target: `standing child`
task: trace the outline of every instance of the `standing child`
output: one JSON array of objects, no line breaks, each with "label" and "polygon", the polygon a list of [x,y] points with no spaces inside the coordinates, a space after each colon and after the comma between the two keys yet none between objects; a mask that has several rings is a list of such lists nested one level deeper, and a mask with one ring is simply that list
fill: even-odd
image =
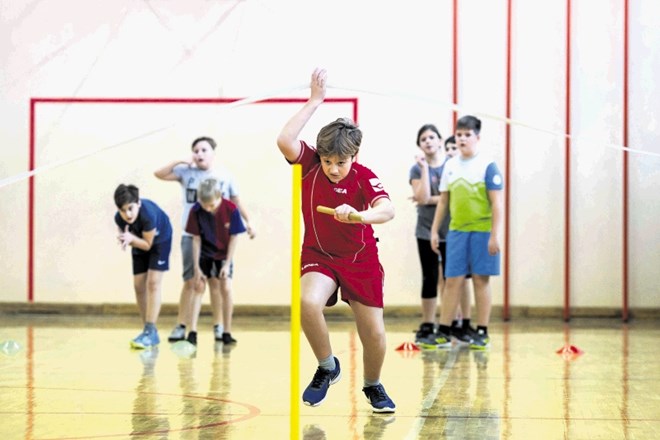
[{"label": "standing child", "polygon": [[143,332],[131,341],[131,346],[138,349],[150,348],[158,345],[160,341],[156,325],[161,305],[161,290],[163,274],[169,269],[169,257],[171,249],[172,230],[169,218],[155,203],[147,199],[140,199],[138,187],[121,184],[115,189],[114,200],[118,210],[114,219],[119,229],[118,241],[124,251],[129,245],[132,249],[132,262],[136,300],[144,327]]},{"label": "standing child", "polygon": [[[193,236],[192,248],[194,267],[194,274],[193,279],[196,284],[208,280],[209,288],[211,293],[222,297],[222,316],[224,324],[224,331],[221,336],[223,344],[232,344],[237,342],[231,335],[231,329],[233,310],[232,288],[233,262],[237,241],[237,234],[247,232],[237,206],[229,200],[223,198],[216,179],[206,179],[200,184],[198,192],[198,202],[192,206],[185,231]],[[197,323],[201,306],[201,300],[203,293],[203,289],[195,291],[191,313],[191,326],[187,337],[187,341],[197,346]]]},{"label": "standing child", "polygon": [[[312,73],[310,99],[284,126],[277,140],[278,147],[288,162],[302,165],[302,210],[305,227],[301,259],[301,321],[303,331],[319,363],[318,369],[302,397],[305,404],[316,407],[325,399],[329,386],[337,382],[341,375],[339,360],[333,355],[326,321],[323,312],[325,306],[336,303],[337,290],[341,287],[341,298],[349,304],[354,315],[358,333],[363,346],[364,384],[363,390],[374,412],[391,413],[395,411],[395,405],[379,381],[385,354],[386,340],[383,312],[383,288],[384,276],[371,224],[385,223],[394,217],[393,205],[378,178],[371,170],[355,162],[363,136],[361,130],[349,118],[340,118],[319,130],[316,149],[297,137],[325,98],[327,73],[322,69],[317,69]],[[318,213],[315,208],[319,205],[334,207],[334,216]],[[360,219],[353,219],[356,212]]]},{"label": "standing child", "polygon": [[[488,326],[491,309],[491,292],[488,278],[493,275],[499,275],[500,267],[500,240],[499,236],[502,214],[502,198],[503,180],[496,163],[478,151],[478,143],[480,139],[481,121],[473,116],[464,116],[457,121],[455,135],[460,156],[447,162],[443,171],[440,187],[441,196],[435,212],[432,231],[437,231],[449,208],[451,219],[447,240],[446,289],[436,339],[437,345],[442,346],[450,340],[452,319],[455,315],[461,291],[461,286],[467,274],[472,274],[477,310],[477,330],[470,347],[476,349],[484,349],[490,345]],[[433,248],[437,250],[439,245],[439,235],[433,232],[431,238]]]},{"label": "standing child", "polygon": [[415,230],[418,251],[422,272],[422,287],[421,291],[422,315],[422,322],[415,336],[415,343],[420,344],[435,333],[437,302],[438,291],[443,292],[443,279],[440,273],[440,263],[444,264],[444,241],[447,231],[449,219],[445,219],[439,231],[441,241],[440,250],[440,261],[437,253],[432,250],[430,240],[432,223],[436,205],[439,198],[439,185],[445,160],[442,154],[442,137],[434,124],[425,124],[417,132],[417,145],[423,153],[416,157],[416,162],[411,168],[409,174],[409,182],[412,187],[413,194],[412,199],[417,205],[417,220]]},{"label": "standing child", "polygon": [[[437,204],[440,198],[439,188],[440,180],[446,161],[457,154],[452,135],[445,143],[445,158],[441,154],[443,142],[438,129],[432,124],[427,124],[418,129],[417,144],[424,154],[417,157],[416,164],[411,167],[409,177],[413,192],[413,199],[417,204],[417,214],[416,233],[419,257],[422,269],[422,322],[415,336],[415,343],[423,348],[435,348],[439,345],[435,342],[437,301],[438,291],[444,299],[445,289],[446,241],[450,219],[449,214],[444,218],[438,232],[440,239],[438,251],[432,250],[430,238],[433,219]],[[470,329],[470,300],[466,282],[462,285],[461,304],[464,319],[460,326],[458,317],[452,321],[452,335],[458,344],[466,345],[471,342],[472,337],[467,329]],[[450,139],[455,149],[451,151]],[[448,341],[445,345],[449,347],[452,341]]]},{"label": "standing child", "polygon": [[[214,139],[207,137],[199,137],[192,142],[192,159],[174,161],[155,171],[155,176],[162,180],[180,182],[182,189],[183,208],[182,221],[183,230],[181,241],[181,248],[183,263],[183,277],[184,283],[181,292],[177,322],[168,339],[172,343],[186,338],[186,325],[190,325],[192,309],[196,294],[193,280],[194,270],[194,262],[192,254],[192,236],[185,231],[189,214],[192,207],[198,199],[198,187],[203,180],[210,178],[216,179],[224,197],[231,200],[238,208],[246,224],[248,235],[254,239],[255,231],[249,226],[247,213],[240,203],[236,186],[232,177],[227,170],[215,164],[215,153],[217,145]],[[214,322],[214,333],[216,341],[222,341],[223,328],[222,313],[222,302],[219,292],[211,292],[211,305]],[[205,285],[201,284],[202,292]]]}]

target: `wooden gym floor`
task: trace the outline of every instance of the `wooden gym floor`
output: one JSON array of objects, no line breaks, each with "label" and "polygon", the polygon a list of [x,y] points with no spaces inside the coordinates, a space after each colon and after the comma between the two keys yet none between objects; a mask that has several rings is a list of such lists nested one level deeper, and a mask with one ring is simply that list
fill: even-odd
[{"label": "wooden gym floor", "polygon": [[[398,407],[395,415],[373,415],[362,394],[362,348],[351,320],[335,319],[330,322],[332,343],[342,366],[342,380],[330,388],[327,399],[316,409],[300,405],[300,438],[310,440],[333,439],[660,439],[660,373],[657,350],[660,339],[660,322],[655,319],[636,320],[626,325],[615,319],[574,319],[569,325],[557,320],[520,319],[507,323],[496,321],[491,324],[492,348],[483,352],[460,349],[424,352],[395,349],[413,338],[414,319],[387,319],[388,347],[382,381]],[[152,351],[132,351],[128,343],[140,330],[137,317],[0,314],[0,439],[262,439],[277,440],[290,438],[289,398],[290,342],[288,319],[237,316],[233,332],[239,343],[231,349],[213,341],[209,317],[201,317],[198,352],[191,358],[175,352],[166,341]],[[307,385],[317,367],[305,339],[301,336],[301,391]],[[166,339],[175,318],[163,315],[159,324],[161,339]],[[583,354],[560,353],[556,350],[573,345]]]}]

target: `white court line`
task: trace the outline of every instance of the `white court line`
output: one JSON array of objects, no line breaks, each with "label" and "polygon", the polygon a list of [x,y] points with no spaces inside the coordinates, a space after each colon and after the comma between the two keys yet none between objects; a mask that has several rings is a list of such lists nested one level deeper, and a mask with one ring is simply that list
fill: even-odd
[{"label": "white court line", "polygon": [[456,361],[458,353],[458,349],[451,350],[447,361],[444,366],[441,374],[434,380],[433,385],[426,394],[422,401],[421,410],[409,432],[405,439],[408,440],[417,440],[429,414],[431,408],[436,400],[439,393],[443,387]]}]

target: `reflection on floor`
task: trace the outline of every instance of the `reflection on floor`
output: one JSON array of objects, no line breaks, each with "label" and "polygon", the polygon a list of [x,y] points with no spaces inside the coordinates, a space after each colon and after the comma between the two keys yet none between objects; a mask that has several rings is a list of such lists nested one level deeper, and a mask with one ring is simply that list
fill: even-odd
[{"label": "reflection on floor", "polygon": [[[342,361],[342,380],[332,387],[322,406],[311,408],[300,404],[300,437],[309,440],[332,439],[634,439],[660,438],[660,376],[655,349],[660,338],[660,323],[652,320],[623,324],[612,319],[574,321],[569,324],[555,321],[518,321],[491,325],[492,346],[487,352],[462,349],[427,351],[396,350],[403,342],[412,341],[415,321],[388,320],[388,349],[382,381],[398,407],[395,415],[373,415],[362,394],[362,349],[351,321],[330,322],[334,354]],[[188,439],[290,439],[290,339],[288,322],[258,317],[237,319],[233,330],[239,344],[230,347],[214,341],[210,322],[201,323],[197,352],[183,354],[166,341],[153,350],[131,351],[128,342],[137,332],[137,321],[129,318],[33,315],[1,315],[0,344],[0,439],[91,439],[95,438]],[[307,385],[317,365],[302,335],[300,390]],[[561,348],[573,345],[584,353],[557,353]],[[161,340],[173,323],[164,318],[161,327]]]}]

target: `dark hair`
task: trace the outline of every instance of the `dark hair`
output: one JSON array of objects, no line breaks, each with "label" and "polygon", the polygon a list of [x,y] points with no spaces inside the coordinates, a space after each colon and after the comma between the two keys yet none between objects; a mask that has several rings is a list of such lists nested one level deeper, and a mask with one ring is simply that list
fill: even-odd
[{"label": "dark hair", "polygon": [[210,145],[214,151],[215,150],[217,146],[216,142],[213,138],[205,136],[204,136],[196,138],[196,139],[192,142],[191,149],[194,149],[197,143],[205,141],[210,144]]},{"label": "dark hair", "polygon": [[457,121],[456,125],[456,129],[462,129],[473,130],[475,134],[479,134],[481,129],[481,120],[474,116],[468,115],[462,117]]},{"label": "dark hair", "polygon": [[456,144],[456,141],[454,135],[450,136],[445,140],[445,148],[446,148],[448,144]]},{"label": "dark hair", "polygon": [[114,193],[114,198],[116,206],[121,209],[125,205],[131,203],[135,203],[139,202],[139,189],[135,186],[131,184],[127,185],[121,183],[116,189]]},{"label": "dark hair", "polygon": [[425,131],[430,130],[436,133],[439,139],[443,139],[439,131],[434,124],[425,124],[418,130],[416,143],[419,147],[420,139],[420,137]]},{"label": "dark hair", "polygon": [[352,157],[358,153],[362,138],[362,133],[357,124],[349,118],[340,118],[323,127],[319,132],[317,136],[317,153],[321,156],[337,156],[341,158]]}]

